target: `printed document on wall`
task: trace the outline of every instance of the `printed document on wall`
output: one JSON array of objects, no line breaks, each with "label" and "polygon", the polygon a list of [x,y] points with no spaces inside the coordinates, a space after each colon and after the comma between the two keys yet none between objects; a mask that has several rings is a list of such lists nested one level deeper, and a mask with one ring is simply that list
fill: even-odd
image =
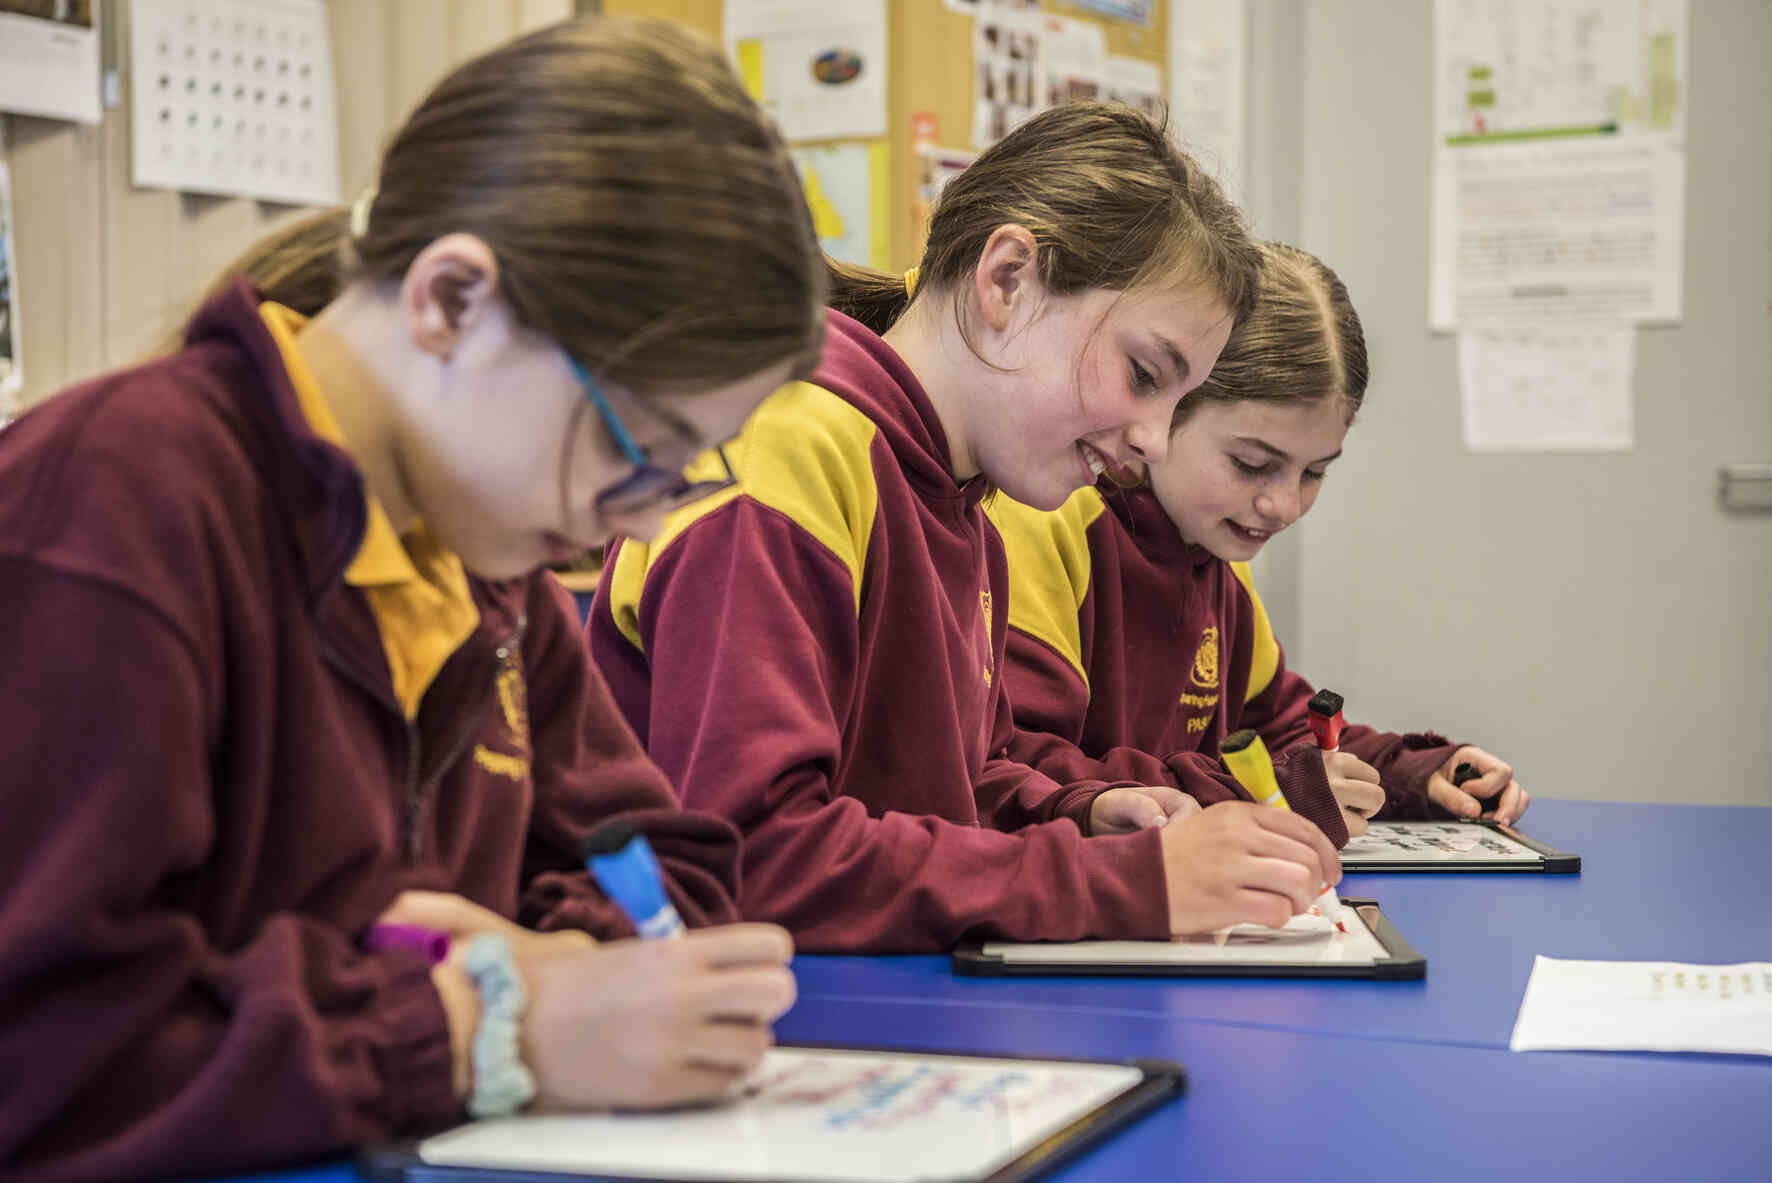
[{"label": "printed document on wall", "polygon": [[1458,348],[1464,441],[1471,451],[1584,451],[1629,450],[1634,444],[1633,389],[1636,333],[1630,325],[1562,324],[1468,327],[1458,333]]},{"label": "printed document on wall", "polygon": [[1536,322],[1573,318],[1641,323],[1678,321],[1684,311],[1682,289],[1687,0],[1437,0],[1430,324],[1441,331],[1478,321]]},{"label": "printed document on wall", "polygon": [[1173,136],[1211,171],[1234,197],[1240,192],[1244,167],[1245,115],[1243,107],[1246,6],[1244,0],[1171,0],[1169,11],[1170,126]]},{"label": "printed document on wall", "polygon": [[785,139],[878,138],[886,133],[886,35],[885,0],[847,0],[835,4],[825,0],[728,0],[724,7],[725,44],[748,90],[777,122]]},{"label": "printed document on wall", "polygon": [[27,0],[0,0],[0,112],[10,112],[96,124],[101,120],[98,0],[65,0],[58,4]]}]

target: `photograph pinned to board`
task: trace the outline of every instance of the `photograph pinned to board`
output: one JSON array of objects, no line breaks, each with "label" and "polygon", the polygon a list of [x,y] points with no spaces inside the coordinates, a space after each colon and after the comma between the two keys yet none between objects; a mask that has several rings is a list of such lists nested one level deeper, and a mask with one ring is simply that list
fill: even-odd
[{"label": "photograph pinned to board", "polygon": [[101,120],[100,55],[100,21],[97,0],[0,0],[0,111],[95,124]]},{"label": "photograph pinned to board", "polygon": [[1577,875],[1581,869],[1581,856],[1565,852],[1491,819],[1464,819],[1444,821],[1371,821],[1365,834],[1351,838],[1340,853],[1343,872],[1475,872],[1480,871]]},{"label": "photograph pinned to board", "polygon": [[359,1167],[372,1179],[470,1183],[479,1179],[596,1177],[893,1183],[936,1179],[985,1183],[1031,1180],[1185,1090],[1185,1070],[1178,1064],[1161,1061],[1116,1062],[783,1045],[766,1052],[762,1063],[725,1103],[660,1112],[536,1114],[475,1122],[423,1140],[372,1150],[360,1155]]},{"label": "photograph pinned to board", "polygon": [[972,136],[975,148],[987,148],[1045,106],[1044,17],[1038,5],[1018,0],[980,4],[974,24],[974,114]]},{"label": "photograph pinned to board", "polygon": [[4,425],[17,411],[15,400],[22,385],[23,375],[19,346],[18,293],[9,167],[0,160],[0,426]]},{"label": "photograph pinned to board", "polygon": [[847,138],[868,139],[885,136],[887,55],[885,0],[848,0],[840,5],[821,0],[727,0],[722,14],[725,45],[748,91],[775,120],[788,141]]},{"label": "photograph pinned to board", "polygon": [[1425,976],[1426,961],[1397,930],[1372,899],[1343,898],[1344,911],[1354,919],[1341,928],[1316,913],[1298,914],[1279,929],[1250,924],[1169,940],[1104,940],[1073,942],[1015,942],[988,940],[963,942],[951,956],[954,972],[967,976],[1054,975],[1075,976],[1200,976],[1418,979]]}]

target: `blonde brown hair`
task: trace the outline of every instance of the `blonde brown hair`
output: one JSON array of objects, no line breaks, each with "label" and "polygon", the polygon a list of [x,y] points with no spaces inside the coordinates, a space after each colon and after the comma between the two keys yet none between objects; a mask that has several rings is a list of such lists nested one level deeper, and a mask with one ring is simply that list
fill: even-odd
[{"label": "blonde brown hair", "polygon": [[453,231],[482,238],[499,261],[501,290],[522,323],[552,339],[594,373],[638,392],[706,390],[792,358],[796,375],[811,372],[823,341],[824,268],[795,169],[783,143],[712,43],[666,22],[605,17],[563,22],[513,40],[454,69],[419,105],[387,147],[362,233],[352,238],[349,210],[326,210],[258,243],[231,267],[216,287],[245,275],[270,299],[314,315],[352,279],[396,283],[424,246]]},{"label": "blonde brown hair", "polygon": [[1000,226],[1017,223],[1034,234],[1042,282],[1056,296],[1097,288],[1127,291],[1149,282],[1206,284],[1239,320],[1254,296],[1258,257],[1240,212],[1215,181],[1169,140],[1164,124],[1121,104],[1082,102],[1046,110],[1032,117],[994,145],[945,187],[931,215],[915,296],[907,294],[901,278],[846,265],[831,264],[832,305],[882,334],[925,291],[952,291],[961,334],[970,340],[961,314],[963,283],[974,269],[991,234]]},{"label": "blonde brown hair", "polygon": [[1343,400],[1350,424],[1361,404],[1368,380],[1367,352],[1360,320],[1338,275],[1312,254],[1280,242],[1261,243],[1260,287],[1252,311],[1238,320],[1208,379],[1180,401],[1171,424],[1178,428],[1204,405],[1256,399],[1286,405],[1310,404],[1331,397]]}]

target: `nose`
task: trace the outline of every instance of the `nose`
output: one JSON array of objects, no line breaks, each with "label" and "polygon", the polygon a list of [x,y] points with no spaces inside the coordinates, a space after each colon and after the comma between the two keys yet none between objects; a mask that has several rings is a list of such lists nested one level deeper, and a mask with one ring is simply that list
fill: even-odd
[{"label": "nose", "polygon": [[1264,520],[1277,523],[1278,528],[1290,527],[1303,513],[1303,497],[1297,484],[1287,481],[1263,488],[1256,496],[1254,504],[1256,511]]},{"label": "nose", "polygon": [[1124,437],[1127,445],[1139,459],[1148,464],[1159,463],[1166,457],[1169,447],[1173,414],[1178,399],[1154,400],[1149,410],[1129,424]]}]

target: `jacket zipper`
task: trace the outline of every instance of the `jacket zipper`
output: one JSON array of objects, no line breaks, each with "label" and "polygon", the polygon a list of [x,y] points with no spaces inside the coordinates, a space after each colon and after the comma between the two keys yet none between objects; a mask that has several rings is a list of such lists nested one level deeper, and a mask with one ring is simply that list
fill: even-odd
[{"label": "jacket zipper", "polygon": [[[476,729],[465,725],[447,757],[438,764],[436,775],[421,784],[422,746],[418,726],[382,686],[322,638],[320,647],[323,658],[351,683],[368,694],[372,699],[401,718],[405,735],[406,761],[401,797],[404,808],[399,846],[404,849],[409,863],[416,863],[422,853],[422,831],[420,826],[429,797],[445,770],[461,755]],[[527,616],[520,616],[515,628],[495,649],[495,657],[502,663],[511,649],[519,645],[526,631]],[[469,717],[477,720],[496,695],[496,673],[479,706]]]},{"label": "jacket zipper", "polygon": [[[422,851],[422,832],[421,823],[427,807],[443,775],[461,756],[478,731],[473,722],[479,720],[497,696],[497,676],[495,672],[475,710],[466,717],[470,721],[461,728],[452,746],[437,764],[432,776],[420,782],[418,776],[416,727],[409,722],[415,759],[408,778],[408,806],[405,841],[409,861],[416,863]],[[495,648],[494,656],[501,665],[512,650],[519,647],[526,631],[527,616],[519,616],[515,628]]]}]

